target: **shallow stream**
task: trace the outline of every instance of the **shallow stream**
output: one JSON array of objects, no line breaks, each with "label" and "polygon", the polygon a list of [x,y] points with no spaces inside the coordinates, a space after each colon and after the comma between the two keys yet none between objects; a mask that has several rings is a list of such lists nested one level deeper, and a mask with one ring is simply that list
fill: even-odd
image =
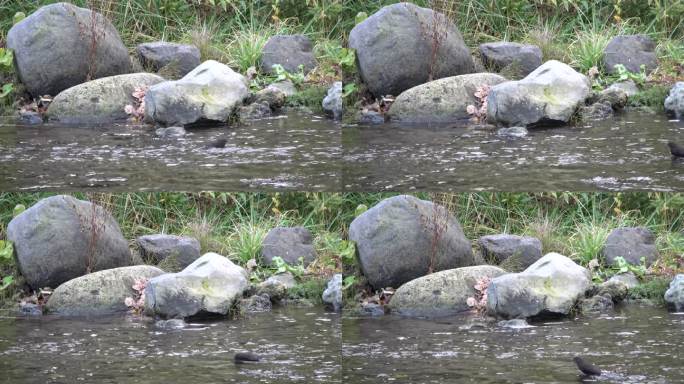
[{"label": "shallow stream", "polygon": [[617,308],[614,315],[533,323],[531,328],[514,329],[485,324],[470,317],[456,317],[436,319],[411,319],[392,316],[373,318],[344,317],[342,321],[343,345],[343,382],[354,383],[576,383],[584,381],[572,360],[577,355],[585,357],[605,372],[594,381],[609,383],[680,383],[684,381],[684,313],[672,314],[663,309],[632,304]]},{"label": "shallow stream", "polygon": [[[684,122],[668,120],[664,114],[625,113],[616,118],[588,123],[581,126],[531,130],[527,137],[514,139],[499,136],[494,128],[463,124],[430,126],[418,125],[347,126],[335,123],[323,117],[292,112],[275,118],[255,121],[244,126],[194,129],[185,138],[157,138],[152,128],[133,126],[86,127],[0,125],[0,191],[104,191],[229,190],[386,191],[436,190],[460,192],[482,190],[513,191],[537,191],[562,190],[585,191],[610,190],[614,191],[637,190],[661,191],[684,190],[684,161],[673,160],[666,144],[669,139],[684,144]],[[205,148],[219,137],[228,140],[225,148]]]},{"label": "shallow stream", "polygon": [[[341,370],[340,359],[341,338],[339,316],[316,308],[299,309],[281,308],[267,313],[253,314],[240,320],[191,323],[184,329],[165,329],[138,318],[60,319],[46,317],[41,319],[16,319],[0,318],[0,382],[15,383],[75,383],[82,382],[105,383],[263,383],[267,382],[290,383],[339,383]],[[260,363],[236,365],[233,361],[234,353],[251,350],[263,357]]]}]

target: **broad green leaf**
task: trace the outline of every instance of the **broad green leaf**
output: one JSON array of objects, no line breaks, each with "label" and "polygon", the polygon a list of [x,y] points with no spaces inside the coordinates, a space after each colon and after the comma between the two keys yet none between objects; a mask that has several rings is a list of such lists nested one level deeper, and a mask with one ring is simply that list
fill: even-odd
[{"label": "broad green leaf", "polygon": [[15,206],[13,210],[13,217],[16,217],[22,213],[26,210],[26,208],[23,204],[19,204]]},{"label": "broad green leaf", "polygon": [[9,261],[13,259],[13,253],[14,251],[12,242],[4,240],[0,240],[0,261]]},{"label": "broad green leaf", "polygon": [[26,18],[26,14],[23,12],[16,12],[13,18],[13,24],[15,25],[22,21]]},{"label": "broad green leaf", "polygon": [[1,89],[0,87],[0,99],[7,97],[14,89],[14,85],[10,83],[3,85]]},{"label": "broad green leaf", "polygon": [[6,276],[2,279],[2,283],[0,286],[0,291],[2,291],[9,287],[9,286],[13,284],[14,280],[14,276]]}]

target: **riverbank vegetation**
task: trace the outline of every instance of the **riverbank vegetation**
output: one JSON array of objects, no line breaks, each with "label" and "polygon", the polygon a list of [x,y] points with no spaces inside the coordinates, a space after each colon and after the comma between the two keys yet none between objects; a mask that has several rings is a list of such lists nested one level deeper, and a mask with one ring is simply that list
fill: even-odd
[{"label": "riverbank vegetation", "polygon": [[[630,78],[640,85],[644,94],[634,98],[633,106],[648,107],[657,110],[663,110],[663,101],[670,87],[677,81],[684,80],[684,3],[677,0],[603,0],[594,1],[574,0],[497,1],[479,0],[454,1],[450,0],[417,0],[412,2],[418,5],[434,9],[448,16],[458,27],[472,52],[476,52],[478,45],[485,42],[506,41],[532,44],[541,47],[544,61],[555,59],[570,65],[579,72],[590,75],[595,89],[601,89],[617,81],[625,80],[622,76],[608,74],[602,63],[604,49],[614,36],[629,34],[647,34],[657,43],[656,49],[659,65],[657,69],[648,75],[644,73],[630,74]],[[347,1],[348,20],[354,20],[355,15],[362,14],[361,19],[396,1],[386,0],[374,2]],[[344,79],[348,83],[361,83],[355,74]],[[354,25],[347,25],[345,32],[350,32]],[[350,99],[347,104],[352,105],[356,101]],[[360,97],[364,92],[357,92]]]},{"label": "riverbank vegetation", "polygon": [[[305,76],[301,74],[299,88],[308,91],[298,98],[296,103],[319,111],[321,99],[309,100],[306,95],[324,93],[328,85],[341,77],[340,63],[345,61],[348,54],[341,44],[344,33],[343,22],[340,18],[341,1],[298,1],[266,0],[262,1],[208,0],[128,0],[124,1],[102,0],[75,0],[70,3],[98,11],[112,21],[132,54],[137,44],[159,40],[196,45],[201,53],[201,60],[218,60],[245,75],[250,67],[258,67],[262,50],[269,38],[278,34],[305,34],[314,42],[314,53],[318,61],[318,67]],[[0,48],[5,46],[7,33],[16,20],[13,16],[19,15],[19,20],[42,6],[57,2],[52,0],[43,0],[28,2],[0,0]],[[0,86],[17,82],[10,70],[0,66]],[[253,80],[253,87],[262,87],[274,80],[274,76],[258,73]],[[12,96],[0,97],[0,107],[9,108],[21,93],[19,88]]]},{"label": "riverbank vegetation", "polygon": [[[314,51],[319,62],[318,68],[306,76],[305,88],[315,87],[309,94],[318,96],[325,91],[318,88],[336,79],[344,78],[346,104],[353,105],[364,93],[354,65],[354,53],[345,47],[349,33],[355,25],[384,6],[398,2],[394,0],[363,1],[357,0],[265,0],[255,1],[233,0],[128,0],[124,1],[102,0],[75,0],[74,4],[97,10],[113,21],[131,51],[138,43],[161,40],[194,44],[201,50],[202,60],[216,59],[244,73],[259,62],[262,48],[272,35],[287,33],[303,33],[314,41]],[[535,44],[542,49],[544,61],[554,59],[566,62],[582,73],[587,73],[594,68],[599,69],[594,84],[599,89],[619,79],[602,69],[601,57],[604,49],[612,37],[621,34],[643,33],[655,38],[660,67],[649,75],[636,74],[648,94],[635,99],[637,105],[662,109],[661,97],[673,82],[684,79],[684,46],[681,42],[684,35],[684,4],[677,0],[600,0],[591,2],[580,0],[491,1],[487,0],[414,0],[416,4],[442,12],[455,21],[473,52],[479,43],[503,40]],[[24,2],[0,0],[0,43],[0,47],[4,46],[7,32],[16,20],[55,0]],[[303,95],[296,104],[318,109],[321,100],[309,100]],[[0,80],[4,81],[2,85],[12,84],[8,70],[0,68]],[[0,104],[7,108],[15,101],[9,96],[0,97]],[[265,75],[256,79],[256,83],[262,85],[269,81]]]},{"label": "riverbank vegetation", "polygon": [[[131,242],[140,235],[162,233],[193,236],[200,241],[202,252],[217,252],[244,266],[252,259],[259,259],[261,244],[268,231],[275,226],[305,226],[313,233],[318,259],[306,269],[296,266],[291,269],[302,283],[296,290],[297,296],[309,298],[319,297],[324,284],[320,278],[329,276],[333,271],[343,269],[348,294],[353,296],[357,289],[363,289],[363,280],[356,264],[354,245],[347,241],[349,224],[359,215],[391,194],[338,193],[201,193],[197,194],[167,193],[97,194],[75,194],[75,196],[104,206],[117,219],[124,235]],[[602,260],[601,249],[611,229],[623,226],[643,226],[653,231],[661,258],[648,269],[638,265],[629,268],[646,282],[658,277],[669,277],[684,270],[684,195],[667,193],[495,193],[439,194],[418,193],[417,197],[434,201],[449,208],[463,225],[465,234],[474,246],[480,236],[501,233],[535,236],[541,240],[544,252],[557,252],[569,256],[585,267],[597,259],[599,267],[594,269],[594,280],[603,280],[618,272],[619,268],[606,266]],[[16,213],[50,195],[5,193],[0,195],[0,239],[4,239],[8,223]],[[22,284],[12,258],[0,258],[2,277],[11,276],[14,282],[3,289],[0,295],[5,302],[16,297]],[[661,297],[666,286],[655,281],[640,291],[639,295],[651,298]],[[272,268],[262,267],[253,275],[261,281],[276,271]]]}]

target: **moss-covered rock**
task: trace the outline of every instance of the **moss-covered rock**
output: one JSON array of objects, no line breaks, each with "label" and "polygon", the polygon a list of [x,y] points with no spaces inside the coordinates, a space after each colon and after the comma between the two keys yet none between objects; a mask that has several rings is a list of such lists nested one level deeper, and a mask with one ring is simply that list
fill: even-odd
[{"label": "moss-covered rock", "polygon": [[47,303],[48,312],[71,316],[83,316],[102,315],[126,311],[127,307],[124,302],[127,297],[135,297],[137,293],[132,287],[137,280],[146,280],[164,274],[163,270],[152,266],[138,265],[139,266],[124,267],[104,270],[79,277],[64,283],[54,290]]},{"label": "moss-covered rock", "polygon": [[209,253],[202,256],[179,273],[161,275],[150,280],[147,285],[146,290],[145,312],[150,315],[156,315],[166,318],[181,318],[204,314],[227,315],[248,286],[246,271],[223,256],[213,253]]},{"label": "moss-covered rock", "polygon": [[490,92],[488,97],[487,120],[492,123],[505,126],[533,126],[553,124],[563,124],[569,122],[577,110],[590,95],[590,83],[586,76],[577,72],[569,66],[558,61],[552,60],[545,63],[520,81],[507,82],[493,87]]},{"label": "moss-covered rock", "polygon": [[487,291],[488,298],[487,307],[489,313],[498,317],[509,318],[524,318],[542,315],[568,315],[579,300],[591,286],[591,275],[588,270],[578,265],[570,259],[557,253],[549,253],[522,272],[513,274],[507,274],[493,279]]},{"label": "moss-covered rock", "polygon": [[102,78],[75,86],[60,93],[49,106],[47,114],[50,120],[71,124],[96,123],[104,123],[125,120],[129,117],[125,110],[126,105],[134,106],[138,102],[132,95],[137,87],[144,88],[163,82],[163,78],[154,74],[144,73],[136,73]]},{"label": "moss-covered rock", "polygon": [[390,307],[392,311],[405,316],[446,316],[471,309],[467,304],[467,299],[476,296],[475,286],[478,280],[484,278],[495,278],[506,273],[503,269],[493,266],[484,265],[452,269],[438,272],[415,279],[403,285],[395,292],[390,303]]}]

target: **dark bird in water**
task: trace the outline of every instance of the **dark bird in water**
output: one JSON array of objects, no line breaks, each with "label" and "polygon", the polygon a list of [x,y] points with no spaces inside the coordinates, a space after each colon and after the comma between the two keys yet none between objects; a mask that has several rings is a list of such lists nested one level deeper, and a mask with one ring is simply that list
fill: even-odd
[{"label": "dark bird in water", "polygon": [[584,360],[580,357],[576,357],[573,359],[576,364],[578,368],[583,374],[593,376],[597,376],[601,375],[601,370],[597,367],[590,363]]},{"label": "dark bird in water", "polygon": [[221,138],[213,141],[207,145],[207,148],[225,148],[226,144],[227,144],[227,140],[223,138]]},{"label": "dark bird in water", "polygon": [[675,157],[680,157],[678,158],[684,157],[684,146],[681,146],[671,141],[668,144],[671,154]]},{"label": "dark bird in water", "polygon": [[260,357],[256,354],[252,352],[240,352],[235,354],[234,360],[236,364],[238,364],[256,362],[260,361]]}]

